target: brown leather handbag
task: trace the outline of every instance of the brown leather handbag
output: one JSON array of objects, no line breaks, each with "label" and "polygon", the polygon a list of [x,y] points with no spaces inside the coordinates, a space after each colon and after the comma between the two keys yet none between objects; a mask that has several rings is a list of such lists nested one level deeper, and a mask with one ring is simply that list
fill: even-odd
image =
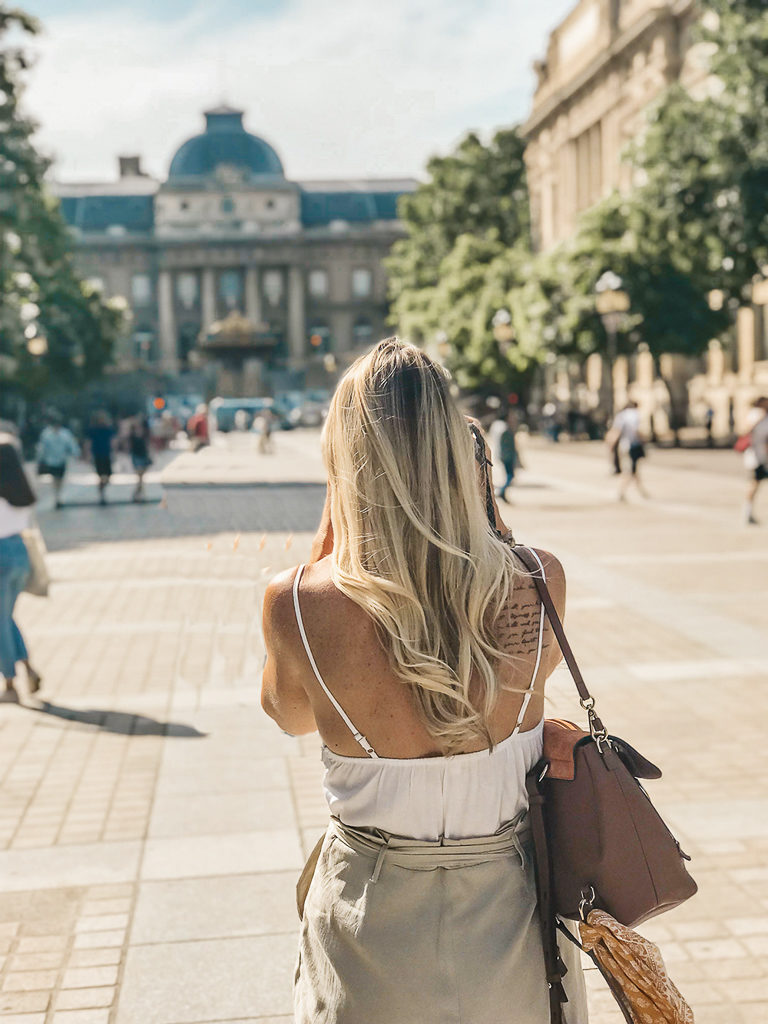
[{"label": "brown leather handbag", "polygon": [[562,1020],[561,1003],[566,999],[561,983],[564,970],[557,951],[556,916],[582,920],[593,907],[605,910],[621,924],[632,927],[689,899],[698,889],[685,867],[686,855],[657,812],[639,780],[661,778],[661,771],[623,740],[609,734],[595,711],[595,701],[586,687],[536,559],[529,550],[518,546],[514,551],[530,571],[588,718],[588,732],[564,720],[544,721],[544,756],[527,778],[536,867],[536,878],[553,1024]]}]

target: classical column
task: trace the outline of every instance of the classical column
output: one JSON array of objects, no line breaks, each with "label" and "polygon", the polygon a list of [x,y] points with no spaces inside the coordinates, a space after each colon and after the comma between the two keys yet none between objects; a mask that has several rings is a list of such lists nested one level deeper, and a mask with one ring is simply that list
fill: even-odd
[{"label": "classical column", "polygon": [[212,268],[205,268],[202,272],[201,297],[201,309],[202,329],[205,333],[216,319],[216,303],[215,276]]},{"label": "classical column", "polygon": [[291,362],[297,366],[301,365],[305,358],[306,335],[304,282],[304,272],[300,266],[290,266],[288,276],[288,340]]},{"label": "classical column", "polygon": [[163,270],[159,272],[158,285],[158,318],[160,351],[162,368],[167,372],[176,372],[178,368],[177,337],[173,299],[172,275],[169,270]]},{"label": "classical column", "polygon": [[259,276],[257,267],[247,267],[245,273],[245,315],[248,320],[255,324],[261,323],[261,308],[259,288]]}]

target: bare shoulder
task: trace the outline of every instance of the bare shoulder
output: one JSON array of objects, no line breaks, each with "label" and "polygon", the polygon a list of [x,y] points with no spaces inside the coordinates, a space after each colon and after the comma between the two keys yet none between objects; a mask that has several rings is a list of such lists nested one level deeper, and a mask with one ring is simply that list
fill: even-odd
[{"label": "bare shoulder", "polygon": [[542,549],[533,549],[538,556],[542,563],[548,583],[551,585],[560,584],[565,585],[565,573],[562,564],[558,558],[552,553]]},{"label": "bare shoulder", "polygon": [[292,588],[297,568],[293,567],[280,573],[271,579],[265,590],[263,605],[263,618],[265,632],[272,634],[279,633],[294,619]]},{"label": "bare shoulder", "polygon": [[531,548],[540,561],[543,567],[548,589],[559,615],[564,615],[566,594],[566,579],[563,567],[559,559],[552,553],[543,549]]}]

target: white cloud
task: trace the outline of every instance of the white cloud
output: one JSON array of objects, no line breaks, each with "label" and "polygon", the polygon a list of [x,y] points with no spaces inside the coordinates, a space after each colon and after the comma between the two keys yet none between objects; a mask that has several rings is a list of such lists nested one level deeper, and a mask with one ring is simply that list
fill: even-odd
[{"label": "white cloud", "polygon": [[446,150],[469,128],[487,129],[522,118],[526,112],[532,88],[531,60],[543,51],[547,30],[571,5],[570,0],[436,0],[390,0],[386,4],[372,0],[296,0],[283,14],[266,19],[255,16],[214,26],[202,7],[175,21],[149,21],[128,11],[58,16],[48,21],[44,36],[34,45],[39,54],[25,102],[41,124],[40,144],[57,158],[56,175],[68,180],[113,178],[117,153],[140,152],[149,171],[162,177],[177,146],[201,127],[200,111],[223,98],[245,109],[248,128],[270,141],[281,155],[289,178],[417,174],[431,153]]}]

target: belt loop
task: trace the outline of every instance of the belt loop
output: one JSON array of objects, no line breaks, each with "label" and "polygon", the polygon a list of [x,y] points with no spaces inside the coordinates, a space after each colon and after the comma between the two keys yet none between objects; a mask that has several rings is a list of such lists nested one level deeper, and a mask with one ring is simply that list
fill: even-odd
[{"label": "belt loop", "polygon": [[385,844],[380,847],[376,860],[373,872],[370,879],[371,883],[374,884],[378,881],[383,865],[384,858],[389,848],[389,839]]}]

